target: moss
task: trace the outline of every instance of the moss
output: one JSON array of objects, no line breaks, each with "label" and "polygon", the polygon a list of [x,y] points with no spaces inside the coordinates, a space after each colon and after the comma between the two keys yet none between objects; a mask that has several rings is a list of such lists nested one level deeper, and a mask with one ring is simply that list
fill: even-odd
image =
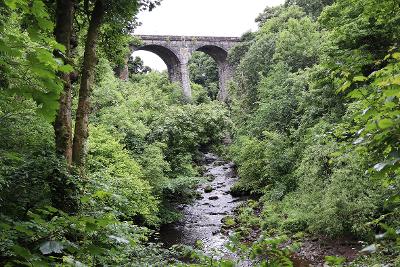
[{"label": "moss", "polygon": [[204,189],[205,194],[206,193],[209,193],[213,191],[213,189],[211,185],[207,185]]},{"label": "moss", "polygon": [[223,227],[224,228],[231,228],[235,226],[236,224],[236,223],[235,219],[231,216],[227,216],[222,219]]}]

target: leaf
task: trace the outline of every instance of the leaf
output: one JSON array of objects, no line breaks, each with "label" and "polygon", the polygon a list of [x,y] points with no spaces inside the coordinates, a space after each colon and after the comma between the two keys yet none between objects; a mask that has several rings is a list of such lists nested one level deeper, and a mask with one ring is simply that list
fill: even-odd
[{"label": "leaf", "polygon": [[46,64],[47,65],[53,64],[54,60],[54,58],[53,54],[49,51],[45,49],[36,49],[36,56],[39,61]]},{"label": "leaf", "polygon": [[358,90],[354,90],[350,92],[347,96],[355,99],[359,99],[364,97],[363,92],[362,90],[356,89]]},{"label": "leaf", "polygon": [[89,196],[83,196],[83,198],[82,196],[80,200],[81,202],[82,203],[86,203],[90,201],[91,199],[91,197]]},{"label": "leaf", "polygon": [[10,225],[3,222],[0,222],[0,229],[2,229],[6,231],[10,230],[11,228],[11,226]]},{"label": "leaf", "polygon": [[46,206],[46,208],[45,206],[46,210],[52,213],[58,212],[59,210],[58,209],[51,206]]},{"label": "leaf", "polygon": [[349,88],[352,84],[350,81],[346,81],[338,90],[337,88],[337,93],[342,92]]},{"label": "leaf", "polygon": [[392,57],[395,59],[400,60],[400,52],[395,52],[397,53],[393,53]]},{"label": "leaf", "polygon": [[16,229],[17,231],[25,234],[29,236],[33,236],[35,233],[27,228],[26,226],[22,225],[16,225],[15,227],[15,231]]},{"label": "leaf", "polygon": [[62,52],[63,53],[65,53],[66,49],[64,45],[56,42],[54,43],[53,43],[52,47],[54,50],[58,50]]},{"label": "leaf", "polygon": [[109,238],[116,241],[117,243],[124,244],[128,244],[130,243],[129,240],[128,240],[124,238],[113,235],[109,235]]},{"label": "leaf", "polygon": [[59,67],[59,71],[66,73],[69,73],[73,71],[74,70],[72,66],[67,64],[68,65],[63,65]]},{"label": "leaf", "polygon": [[101,247],[94,245],[88,245],[87,247],[88,253],[89,251],[91,255],[100,255],[105,252],[105,249]]},{"label": "leaf", "polygon": [[394,122],[393,124],[393,120],[389,119],[385,118],[387,119],[383,119],[379,121],[378,120],[378,124],[379,128],[384,129],[391,128],[389,127],[393,126]]},{"label": "leaf", "polygon": [[358,82],[360,82],[368,80],[368,78],[364,76],[357,76],[353,78],[353,81]]},{"label": "leaf", "polygon": [[29,250],[25,248],[18,245],[14,245],[12,248],[15,254],[28,260],[32,258],[33,257]]},{"label": "leaf", "polygon": [[16,7],[18,1],[16,0],[5,0],[4,2],[6,6],[13,10],[17,8]]},{"label": "leaf", "polygon": [[45,18],[37,18],[38,23],[41,29],[50,31],[53,30],[54,26],[54,24],[49,20]]},{"label": "leaf", "polygon": [[57,241],[46,241],[40,245],[39,249],[42,253],[42,254],[46,255],[54,253],[61,254],[64,247],[63,244]]},{"label": "leaf", "polygon": [[98,199],[103,199],[109,197],[111,194],[108,192],[100,190],[96,191],[93,195],[93,197],[100,198]]}]

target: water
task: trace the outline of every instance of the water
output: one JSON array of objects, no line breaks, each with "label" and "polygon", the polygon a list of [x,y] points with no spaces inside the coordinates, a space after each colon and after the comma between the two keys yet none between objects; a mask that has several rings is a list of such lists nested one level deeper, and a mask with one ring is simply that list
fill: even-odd
[{"label": "water", "polygon": [[[183,211],[184,217],[180,222],[162,226],[159,235],[159,240],[167,247],[177,244],[195,246],[199,239],[203,245],[203,252],[210,254],[218,254],[224,258],[237,259],[237,256],[229,252],[224,245],[228,240],[229,233],[221,233],[222,223],[221,221],[225,216],[232,215],[235,208],[246,199],[234,197],[229,193],[231,188],[238,178],[235,174],[233,163],[224,161],[214,154],[208,153],[204,155],[205,178],[210,179],[210,182],[203,184],[198,190],[200,196],[193,204],[183,206]],[[293,256],[291,259],[295,267],[306,267],[311,266],[309,262],[303,259]],[[240,261],[237,266],[252,266],[251,261]],[[207,193],[204,189],[208,186],[211,186],[213,190]]]},{"label": "water", "polygon": [[[168,247],[177,244],[181,244],[194,246],[199,239],[204,247],[204,252],[208,253],[218,251],[224,253],[228,253],[224,246],[228,239],[226,234],[221,233],[222,219],[226,216],[232,214],[234,209],[241,203],[242,199],[233,196],[229,193],[230,189],[237,179],[234,170],[234,164],[231,162],[225,162],[212,153],[208,153],[204,155],[204,162],[205,171],[204,176],[211,181],[204,184],[198,190],[201,196],[192,204],[183,207],[184,220],[174,224],[163,226],[160,231],[160,241]],[[204,189],[211,185],[212,191],[207,193]]]}]

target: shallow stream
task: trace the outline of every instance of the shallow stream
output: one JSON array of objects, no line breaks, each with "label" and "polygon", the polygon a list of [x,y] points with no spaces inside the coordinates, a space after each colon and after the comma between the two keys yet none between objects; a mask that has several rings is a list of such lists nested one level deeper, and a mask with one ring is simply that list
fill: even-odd
[{"label": "shallow stream", "polygon": [[[159,241],[163,243],[166,248],[178,244],[193,246],[200,240],[205,253],[221,256],[225,258],[237,258],[225,248],[225,244],[228,240],[228,234],[221,231],[223,226],[222,219],[228,215],[234,215],[233,210],[246,199],[230,195],[230,190],[233,185],[238,179],[234,169],[234,163],[224,161],[214,154],[208,153],[204,155],[204,162],[203,166],[205,170],[204,177],[209,181],[198,188],[199,196],[192,204],[185,205],[181,207],[184,215],[182,220],[176,223],[162,226],[159,233]],[[309,262],[297,257],[292,257],[294,267],[303,267],[310,266]],[[241,260],[238,266],[253,266],[250,262]],[[212,189],[210,193],[207,189]]]},{"label": "shallow stream", "polygon": [[184,216],[180,222],[174,224],[163,226],[160,231],[160,240],[167,247],[177,244],[189,245],[194,246],[199,239],[204,247],[204,252],[209,253],[214,251],[227,252],[224,246],[228,239],[227,235],[221,233],[222,222],[221,221],[223,217],[233,214],[233,211],[243,199],[234,197],[229,193],[230,189],[237,179],[235,175],[234,167],[234,163],[224,161],[214,154],[208,152],[204,157],[205,178],[209,181],[200,187],[198,191],[200,195],[193,203],[182,207]]}]

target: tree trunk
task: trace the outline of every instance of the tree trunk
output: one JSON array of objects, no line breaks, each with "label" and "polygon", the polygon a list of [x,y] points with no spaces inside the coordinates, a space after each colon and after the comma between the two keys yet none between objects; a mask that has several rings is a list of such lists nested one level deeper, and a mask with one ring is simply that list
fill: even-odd
[{"label": "tree trunk", "polygon": [[[59,109],[54,123],[56,150],[58,154],[64,156],[69,166],[72,162],[72,130],[71,107],[71,81],[69,73],[60,73],[59,75],[64,83],[64,91],[61,93],[59,101]],[[63,58],[64,63],[68,63],[71,52],[71,40],[73,25],[74,4],[75,0],[57,0],[56,17],[55,35],[57,42],[65,46],[66,50],[64,55],[61,55],[61,52],[57,51],[56,56]]]},{"label": "tree trunk", "polygon": [[[56,151],[58,155],[64,157],[69,167],[72,163],[72,129],[71,106],[72,99],[71,74],[61,72],[57,75],[63,80],[64,85],[64,89],[60,96],[59,103],[59,108],[54,123]],[[54,52],[55,56],[62,59],[66,65],[70,63],[71,51],[71,39],[73,32],[73,21],[75,0],[56,0],[56,24],[54,34],[57,42],[65,46],[65,53],[58,51]],[[48,178],[51,194],[52,205],[57,208],[71,214],[77,211],[78,204],[76,195],[77,191],[76,186],[70,179],[67,174],[55,168]]]},{"label": "tree trunk", "polygon": [[94,80],[94,73],[97,62],[96,51],[96,47],[99,31],[105,11],[104,8],[104,4],[102,0],[97,0],[91,15],[85,46],[84,58],[81,73],[82,73],[80,86],[78,107],[76,117],[75,130],[73,142],[73,157],[72,155],[73,164],[78,167],[83,167],[85,162],[86,150],[86,146],[88,135],[88,124],[90,109],[90,100],[91,90]]}]

